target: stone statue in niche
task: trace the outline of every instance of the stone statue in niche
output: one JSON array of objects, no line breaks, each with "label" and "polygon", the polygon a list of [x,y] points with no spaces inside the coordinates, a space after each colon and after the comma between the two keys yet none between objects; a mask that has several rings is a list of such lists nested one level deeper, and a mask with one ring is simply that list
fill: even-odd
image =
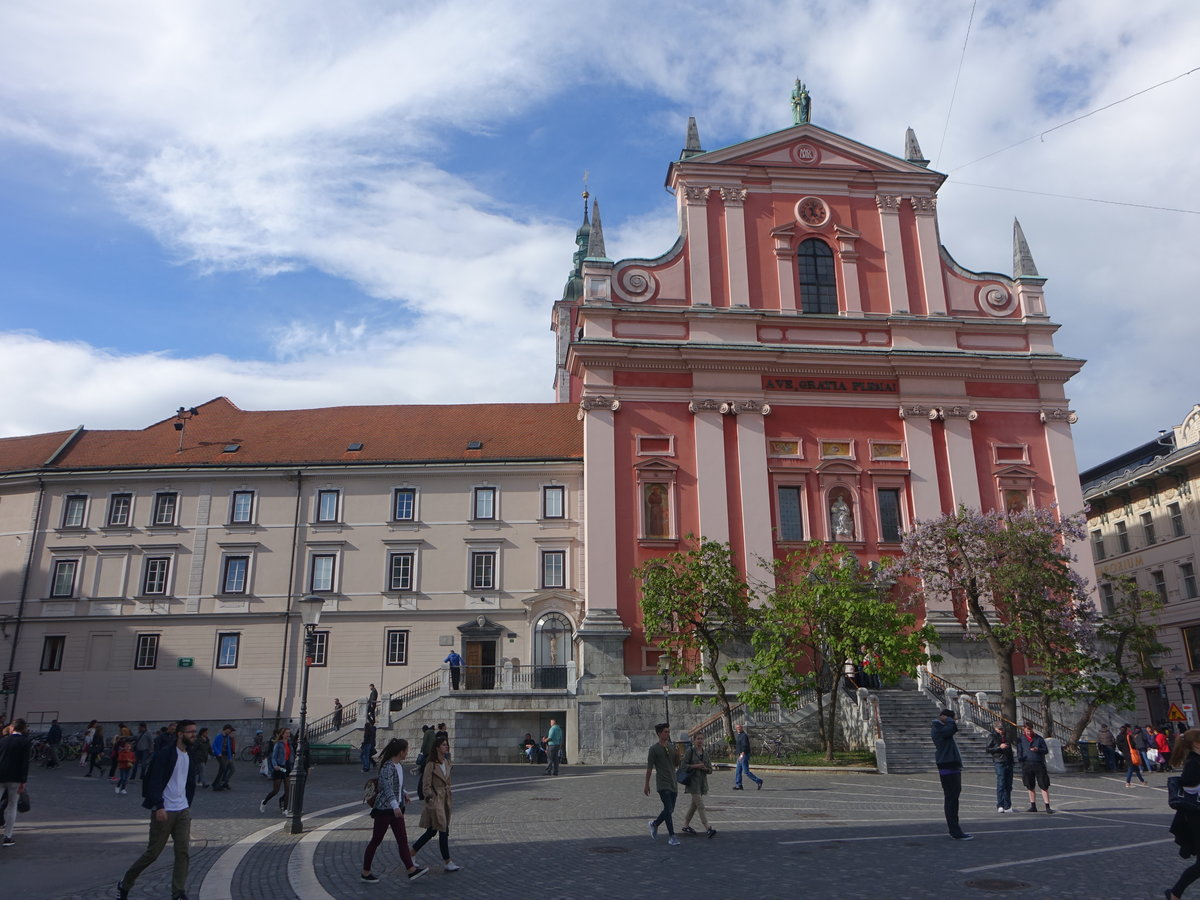
[{"label": "stone statue in niche", "polygon": [[843,495],[839,494],[830,505],[830,520],[834,540],[854,540],[854,526],[852,512]]}]

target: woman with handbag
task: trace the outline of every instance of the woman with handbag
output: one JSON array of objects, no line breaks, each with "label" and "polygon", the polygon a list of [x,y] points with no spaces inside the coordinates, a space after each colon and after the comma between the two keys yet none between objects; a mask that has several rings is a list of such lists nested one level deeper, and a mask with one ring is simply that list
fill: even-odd
[{"label": "woman with handbag", "polygon": [[1132,787],[1132,778],[1135,773],[1141,785],[1146,786],[1147,784],[1141,773],[1141,756],[1134,744],[1134,739],[1131,727],[1127,725],[1122,728],[1119,740],[1124,748],[1127,766],[1125,787]]},{"label": "woman with handbag", "polygon": [[1200,877],[1200,806],[1194,802],[1200,792],[1200,729],[1190,729],[1178,739],[1170,759],[1170,764],[1174,767],[1184,766],[1179,781],[1185,803],[1177,808],[1170,829],[1180,850],[1180,856],[1186,859],[1196,857],[1192,864],[1182,872],[1173,887],[1164,891],[1165,900],[1180,900],[1186,888]]},{"label": "woman with handbag", "polygon": [[699,833],[689,825],[693,815],[698,815],[709,839],[718,833],[709,825],[704,804],[704,795],[708,793],[707,778],[714,769],[705,751],[703,734],[697,733],[684,758],[683,768],[689,774],[684,789],[690,799],[690,804],[681,829],[682,833],[695,836]]},{"label": "woman with handbag", "polygon": [[419,824],[426,829],[412,846],[413,856],[436,835],[443,860],[445,872],[453,872],[462,869],[450,857],[448,846],[448,834],[452,805],[451,778],[451,764],[449,758],[448,737],[436,737],[422,776],[422,791],[424,802]]},{"label": "woman with handbag", "polygon": [[373,834],[365,852],[360,879],[371,884],[380,880],[371,871],[374,855],[390,827],[397,842],[399,853],[410,880],[420,877],[429,871],[428,867],[419,867],[414,864],[410,854],[404,818],[405,808],[409,799],[404,789],[403,762],[407,754],[408,744],[404,739],[394,738],[385,746],[380,756],[377,788],[370,815],[373,820]]},{"label": "woman with handbag", "polygon": [[265,812],[268,801],[283,789],[279,804],[281,813],[287,816],[290,805],[290,786],[289,775],[292,768],[293,760],[290,729],[284,728],[280,732],[270,751],[270,776],[272,780],[272,789],[260,803],[260,812]]},{"label": "woman with handbag", "polygon": [[88,750],[89,754],[89,762],[85,777],[91,777],[92,770],[99,769],[103,775],[103,753],[105,746],[104,730],[102,725],[97,724],[94,729]]}]

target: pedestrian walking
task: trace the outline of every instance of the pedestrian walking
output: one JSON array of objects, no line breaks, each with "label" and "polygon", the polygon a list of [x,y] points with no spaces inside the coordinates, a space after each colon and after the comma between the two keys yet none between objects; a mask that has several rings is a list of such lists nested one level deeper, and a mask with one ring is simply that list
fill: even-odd
[{"label": "pedestrian walking", "polygon": [[1035,788],[1040,788],[1046,813],[1051,814],[1055,811],[1050,806],[1049,790],[1050,782],[1046,762],[1048,747],[1044,739],[1034,731],[1032,723],[1026,721],[1017,743],[1017,757],[1022,767],[1023,782],[1028,792],[1030,802],[1027,812],[1037,812]]},{"label": "pedestrian walking", "polygon": [[192,753],[196,760],[198,769],[197,780],[198,787],[206,788],[210,786],[206,781],[206,766],[212,755],[212,744],[208,727],[199,729],[196,740],[193,745]]},{"label": "pedestrian walking", "polygon": [[961,779],[962,759],[954,737],[958,729],[954,713],[949,709],[943,709],[931,724],[931,738],[935,747],[935,760],[944,797],[944,812],[950,836],[956,840],[973,840],[973,835],[964,832],[959,823],[959,800],[961,792]]},{"label": "pedestrian walking", "polygon": [[234,760],[236,756],[236,729],[228,723],[223,726],[221,731],[212,742],[212,751],[218,762],[218,771],[210,789],[214,792],[231,789],[229,783],[234,771]]},{"label": "pedestrian walking", "polygon": [[684,789],[690,801],[681,832],[690,835],[699,835],[690,825],[693,815],[698,816],[708,838],[714,837],[717,832],[708,823],[703,797],[708,793],[707,777],[714,770],[704,747],[705,742],[703,734],[697,733],[684,757],[683,766],[690,774]]},{"label": "pedestrian walking", "polygon": [[6,805],[2,844],[5,849],[15,846],[14,831],[20,804],[20,795],[25,792],[31,754],[31,744],[27,734],[26,720],[17,717],[8,727],[9,733],[0,739],[0,792]]},{"label": "pedestrian walking", "polygon": [[194,798],[196,778],[196,765],[190,750],[197,734],[196,723],[190,720],[180,720],[174,730],[176,741],[173,745],[162,748],[153,755],[143,782],[143,807],[151,811],[148,847],[116,884],[119,900],[128,900],[129,893],[140,874],[157,859],[169,839],[173,842],[174,859],[171,900],[187,900],[186,885],[189,864],[190,808]]},{"label": "pedestrian walking", "polygon": [[365,851],[360,880],[370,883],[378,882],[379,878],[371,872],[374,854],[390,828],[396,841],[400,857],[410,880],[421,877],[429,871],[428,867],[414,865],[408,843],[404,816],[409,798],[404,788],[404,774],[403,762],[407,755],[408,743],[404,739],[394,738],[384,748],[380,757],[377,788],[371,812],[373,823],[372,837]]},{"label": "pedestrian walking", "polygon": [[90,754],[91,742],[96,728],[99,723],[97,720],[91,720],[84,732],[83,736],[78,766],[85,768],[88,764]]},{"label": "pedestrian walking", "polygon": [[[1170,828],[1182,858],[1195,860],[1179,876],[1172,888],[1163,892],[1166,900],[1181,900],[1185,890],[1200,877],[1200,813],[1186,808],[1176,809]],[[1200,793],[1200,729],[1190,729],[1177,739],[1169,761],[1173,768],[1181,767],[1180,784],[1183,791],[1194,796]]]},{"label": "pedestrian walking", "polygon": [[1140,726],[1134,726],[1133,731],[1133,745],[1138,751],[1140,758],[1140,767],[1142,771],[1148,773],[1151,771],[1148,751],[1150,746],[1149,740],[1145,730]]},{"label": "pedestrian walking", "polygon": [[332,718],[333,729],[335,732],[341,729],[343,716],[343,707],[338,698],[335,698],[334,702]]},{"label": "pedestrian walking", "polygon": [[1011,797],[1014,769],[1014,752],[1003,722],[996,721],[985,750],[993,759],[996,782],[997,813],[1012,813]]},{"label": "pedestrian walking", "polygon": [[451,860],[448,844],[448,833],[452,809],[451,770],[448,741],[442,738],[436,739],[422,779],[423,806],[419,824],[426,829],[412,846],[413,857],[436,835],[445,872],[454,872],[463,868]]},{"label": "pedestrian walking", "polygon": [[1132,778],[1135,773],[1139,782],[1143,787],[1147,784],[1141,773],[1141,756],[1135,745],[1131,725],[1125,724],[1118,735],[1118,741],[1124,750],[1127,767],[1125,784],[1127,788],[1132,786]]},{"label": "pedestrian walking", "polygon": [[676,846],[680,843],[674,832],[673,821],[673,812],[677,801],[678,784],[675,779],[675,770],[679,763],[679,753],[670,746],[670,729],[668,723],[659,723],[654,728],[657,740],[649,749],[643,794],[649,797],[651,775],[655,775],[655,786],[663,807],[659,815],[647,823],[652,839],[657,840],[659,827],[665,822],[669,836],[667,844]]},{"label": "pedestrian walking", "polygon": [[289,776],[293,767],[293,760],[290,729],[284,728],[273,736],[273,742],[270,753],[269,766],[272,782],[271,790],[260,803],[260,812],[265,812],[268,802],[282,790],[279,802],[280,810],[283,815],[288,815],[290,807],[290,783]]},{"label": "pedestrian walking", "polygon": [[425,769],[432,755],[433,748],[436,741],[437,735],[432,725],[422,725],[422,743],[417,758],[418,799],[424,800],[424,790],[423,786]]},{"label": "pedestrian walking", "polygon": [[544,774],[555,776],[559,775],[560,758],[563,739],[563,729],[557,723],[556,719],[551,719],[549,728],[545,739],[548,764]]},{"label": "pedestrian walking", "polygon": [[118,780],[117,775],[118,762],[117,747],[116,748],[117,741],[120,737],[131,733],[124,722],[119,723],[114,734],[113,745],[111,749],[110,757],[109,776],[110,782],[115,782]]},{"label": "pedestrian walking", "polygon": [[377,730],[373,721],[368,720],[363,730],[362,744],[360,750],[360,760],[363,772],[370,772],[375,749],[376,734]]},{"label": "pedestrian walking", "polygon": [[105,744],[103,725],[97,724],[92,730],[92,736],[88,748],[89,764],[84,777],[91,777],[93,771],[99,769],[103,775],[102,757]]},{"label": "pedestrian walking", "polygon": [[1169,738],[1165,730],[1155,730],[1154,737],[1159,754],[1159,770],[1164,772],[1171,771],[1173,767],[1170,762],[1172,750]]},{"label": "pedestrian walking", "polygon": [[448,665],[451,681],[451,686],[453,690],[459,690],[462,668],[464,664],[463,658],[458,654],[456,650],[452,650],[442,662]]},{"label": "pedestrian walking", "polygon": [[735,726],[735,751],[737,755],[734,790],[743,790],[743,774],[757,784],[757,789],[761,790],[763,779],[752,773],[750,768],[751,745],[749,736],[745,731],[744,724],[740,723]]},{"label": "pedestrian walking", "polygon": [[118,772],[118,782],[115,788],[115,794],[126,794],[129,777],[136,759],[136,755],[133,749],[134,739],[130,730],[127,726],[121,726],[121,734],[114,742],[112,753]]},{"label": "pedestrian walking", "polygon": [[373,683],[369,685],[367,711],[366,715],[369,722],[373,725],[376,718],[376,707],[378,699],[378,691]]},{"label": "pedestrian walking", "polygon": [[1116,738],[1107,723],[1102,723],[1098,729],[1097,744],[1104,761],[1105,769],[1113,772],[1117,767]]},{"label": "pedestrian walking", "polygon": [[135,765],[130,780],[138,780],[143,778],[152,753],[153,737],[149,731],[146,722],[140,722],[134,739]]}]

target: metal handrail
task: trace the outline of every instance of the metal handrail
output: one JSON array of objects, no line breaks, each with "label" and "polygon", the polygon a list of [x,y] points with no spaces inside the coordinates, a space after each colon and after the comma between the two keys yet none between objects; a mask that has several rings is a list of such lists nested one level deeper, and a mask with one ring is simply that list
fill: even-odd
[{"label": "metal handrail", "polygon": [[306,732],[311,742],[357,722],[359,703],[354,703],[347,707],[342,707],[340,721],[335,728],[335,718],[339,715],[337,711],[328,714],[306,724]]},{"label": "metal handrail", "polygon": [[387,697],[388,710],[392,709],[394,701],[400,700],[400,709],[429,694],[438,692],[442,686],[444,667],[440,667],[395,691],[390,692]]},{"label": "metal handrail", "polygon": [[[944,700],[946,688],[952,688],[958,691],[961,699],[977,708],[981,714],[990,718],[993,722],[997,720],[1003,721],[1016,728],[1020,727],[1017,723],[1007,719],[999,711],[1000,703],[989,699],[986,709],[971,699],[972,692],[930,671],[928,674],[931,693],[940,700]],[[1021,719],[1033,723],[1038,733],[1044,735],[1052,731],[1069,735],[1070,729],[1051,715],[1049,723],[1046,722],[1040,710],[1018,700],[1017,705],[1018,714]],[[1048,723],[1054,728],[1047,728]]]}]

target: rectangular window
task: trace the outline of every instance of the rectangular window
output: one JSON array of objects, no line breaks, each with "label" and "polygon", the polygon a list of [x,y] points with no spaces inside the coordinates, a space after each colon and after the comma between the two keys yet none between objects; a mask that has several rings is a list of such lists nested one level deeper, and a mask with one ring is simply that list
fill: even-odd
[{"label": "rectangular window", "polygon": [[1189,671],[1193,671],[1200,667],[1200,626],[1194,626],[1182,629],[1184,644],[1187,654]]},{"label": "rectangular window", "polygon": [[246,592],[249,561],[249,556],[227,556],[224,561],[221,586],[221,594],[242,594]]},{"label": "rectangular window", "polygon": [[310,590],[314,592],[331,592],[334,588],[335,556],[331,554],[318,554],[311,557]]},{"label": "rectangular window", "polygon": [[1161,570],[1155,570],[1150,573],[1152,578],[1154,591],[1158,594],[1159,599],[1165,604],[1168,598],[1164,572]]},{"label": "rectangular window", "polygon": [[252,522],[254,499],[254,491],[236,491],[232,494],[230,506],[230,516],[229,520],[231,524],[248,524]]},{"label": "rectangular window", "polygon": [[565,517],[565,486],[545,486],[543,490],[542,517],[546,519],[560,519]]},{"label": "rectangular window", "polygon": [[473,519],[480,520],[492,520],[496,518],[495,509],[496,489],[492,487],[480,487],[474,489],[473,504]]},{"label": "rectangular window", "polygon": [[107,521],[108,526],[127,526],[131,523],[132,501],[132,495],[127,493],[111,494],[108,510]]},{"label": "rectangular window", "polygon": [[898,543],[901,539],[902,524],[899,489],[879,489],[877,493],[880,527],[880,538],[882,542]]},{"label": "rectangular window", "polygon": [[61,528],[80,528],[84,526],[87,497],[80,495],[72,495],[64,498],[64,510]]},{"label": "rectangular window", "polygon": [[340,490],[320,490],[317,496],[317,509],[316,522],[339,522],[339,508]]},{"label": "rectangular window", "polygon": [[385,653],[387,665],[407,665],[408,630],[397,630],[389,629],[386,634],[386,642]]},{"label": "rectangular window", "polygon": [[547,550],[542,553],[542,588],[565,588],[565,570],[566,552],[562,550]]},{"label": "rectangular window", "polygon": [[218,642],[216,668],[237,668],[240,643],[240,633],[220,633],[218,637]]},{"label": "rectangular window", "polygon": [[166,593],[168,572],[170,562],[169,558],[148,558],[145,563],[142,585],[142,595],[161,595]]},{"label": "rectangular window", "polygon": [[413,521],[415,517],[415,506],[416,490],[409,488],[399,488],[394,490],[393,497],[393,521]]},{"label": "rectangular window", "polygon": [[1156,543],[1156,537],[1152,514],[1148,512],[1141,514],[1140,518],[1143,535],[1146,545],[1152,545]]},{"label": "rectangular window", "polygon": [[178,494],[173,492],[156,494],[155,499],[151,524],[155,526],[167,526],[174,525],[176,521]]},{"label": "rectangular window", "polygon": [[1183,516],[1180,503],[1170,503],[1167,507],[1172,528],[1172,533],[1174,537],[1180,537],[1185,535]]},{"label": "rectangular window", "polygon": [[1116,530],[1118,542],[1118,548],[1120,553],[1126,553],[1130,551],[1130,543],[1125,522],[1116,522]]},{"label": "rectangular window", "polygon": [[1179,565],[1181,583],[1182,597],[1186,599],[1195,598],[1197,595],[1197,587],[1193,563],[1187,562]]},{"label": "rectangular window", "polygon": [[159,641],[159,634],[137,634],[136,643],[134,669],[155,669],[157,664],[157,657]]},{"label": "rectangular window", "polygon": [[780,486],[778,490],[778,513],[779,541],[800,541],[804,540],[802,507],[803,493],[802,488],[795,486]]},{"label": "rectangular window", "polygon": [[388,590],[393,591],[411,591],[413,587],[414,554],[410,552],[396,552],[389,555],[389,567]]},{"label": "rectangular window", "polygon": [[1104,581],[1100,585],[1102,613],[1107,614],[1111,613],[1114,607],[1114,589],[1110,582]]},{"label": "rectangular window", "polygon": [[470,589],[475,590],[490,590],[495,589],[495,575],[496,553],[492,551],[480,551],[470,553]]},{"label": "rectangular window", "polygon": [[316,667],[322,667],[327,665],[328,655],[328,645],[329,631],[315,631],[313,634],[313,650],[310,665]]},{"label": "rectangular window", "polygon": [[1103,535],[1101,530],[1097,529],[1091,532],[1091,539],[1094,559],[1098,561],[1106,559],[1105,552]]},{"label": "rectangular window", "polygon": [[68,598],[73,596],[74,590],[74,583],[78,567],[78,560],[72,559],[55,560],[50,596],[54,598]]},{"label": "rectangular window", "polygon": [[65,636],[44,636],[40,667],[40,671],[61,671],[65,644]]}]

